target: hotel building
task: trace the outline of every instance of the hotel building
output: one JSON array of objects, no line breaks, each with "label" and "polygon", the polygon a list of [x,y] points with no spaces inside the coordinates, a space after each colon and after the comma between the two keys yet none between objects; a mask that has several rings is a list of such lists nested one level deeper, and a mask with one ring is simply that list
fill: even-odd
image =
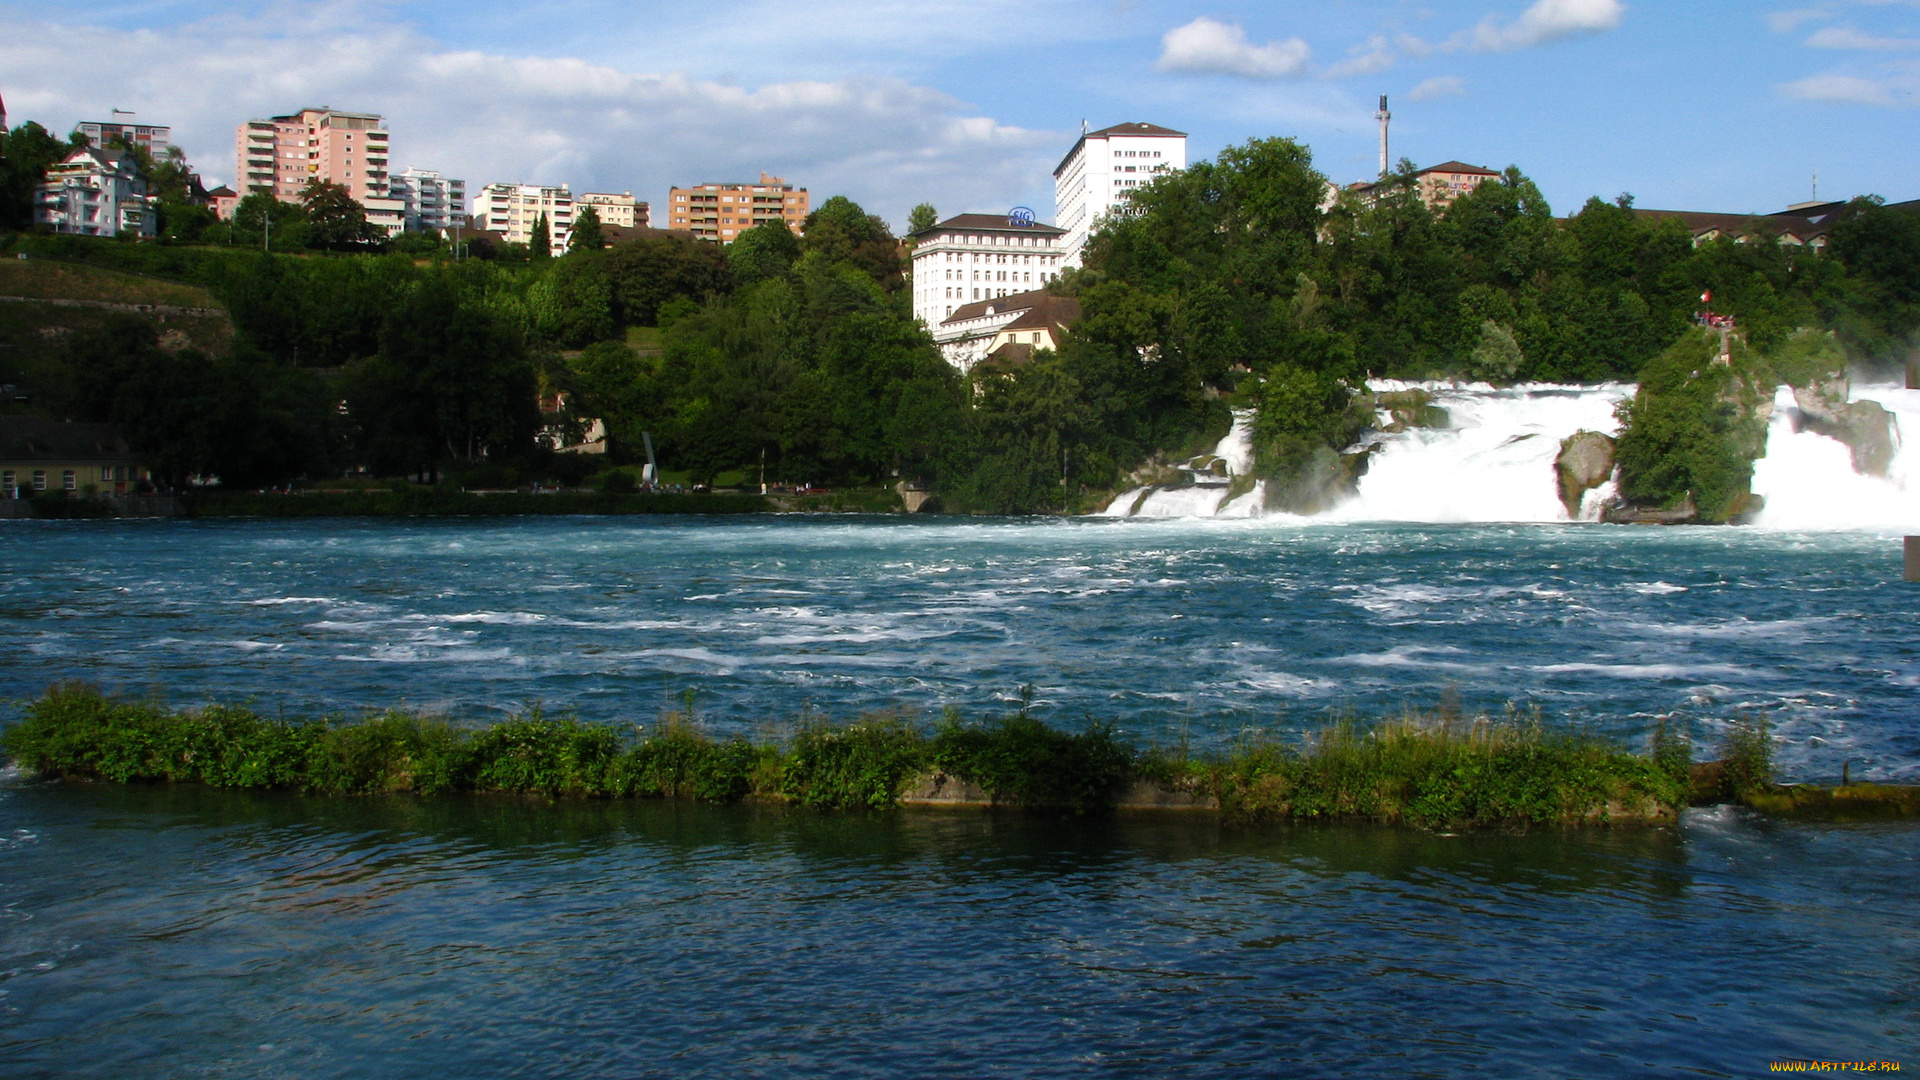
[{"label": "hotel building", "polygon": [[1057,277],[1066,262],[1062,229],[1005,215],[959,214],[911,236],[916,245],[911,259],[914,314],[930,329],[937,329],[954,311],[968,303],[1038,290]]}]

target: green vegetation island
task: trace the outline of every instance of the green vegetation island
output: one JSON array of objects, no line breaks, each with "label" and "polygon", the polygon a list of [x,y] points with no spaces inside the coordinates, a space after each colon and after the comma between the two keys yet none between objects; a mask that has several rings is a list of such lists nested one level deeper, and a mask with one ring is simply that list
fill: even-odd
[{"label": "green vegetation island", "polygon": [[[679,512],[695,503],[629,500],[650,440],[665,484],[686,489],[830,489],[831,500],[738,502],[735,509],[902,509],[1001,514],[1083,513],[1216,443],[1238,409],[1252,411],[1254,469],[1271,510],[1312,513],[1350,494],[1369,452],[1356,444],[1383,408],[1408,425],[1432,422],[1424,402],[1370,393],[1369,378],[1639,383],[1616,441],[1596,432],[1563,455],[1563,486],[1575,497],[1618,465],[1621,520],[1737,522],[1755,508],[1749,484],[1775,385],[1794,385],[1870,471],[1887,424],[1846,414],[1845,372],[1905,364],[1920,322],[1920,215],[1863,197],[1845,206],[1821,248],[1727,235],[1697,242],[1680,220],[1637,214],[1628,195],[1558,218],[1518,167],[1441,207],[1426,204],[1408,162],[1365,195],[1333,191],[1299,142],[1257,138],[1149,183],[1090,239],[1083,266],[1050,285],[1082,311],[1058,349],[956,371],[911,313],[906,255],[935,210],[917,207],[905,236],[843,196],[825,200],[796,234],[775,220],[725,246],[662,230],[608,244],[583,213],[569,246],[460,244],[433,233],[375,239],[353,201],[318,183],[300,205],[250,195],[227,223],[189,205],[167,162],[146,165],[161,200],[162,237],[150,242],[47,235],[27,229],[31,174],[64,145],[30,122],[5,135],[0,184],[0,299],[0,411],[117,425],[166,490],[219,478],[200,514]],[[387,495],[304,494],[306,512],[237,492],[336,490],[347,475]],[[462,492],[559,487],[605,497],[540,505]],[[605,454],[559,453],[600,421]],[[1733,331],[1694,325],[1704,293]]]},{"label": "green vegetation island", "polygon": [[1424,828],[1668,824],[1689,804],[1738,803],[1775,815],[1840,821],[1920,816],[1920,788],[1878,784],[1780,785],[1773,780],[1769,734],[1763,719],[1736,722],[1717,761],[1696,765],[1689,741],[1667,724],[1655,728],[1644,754],[1513,709],[1503,718],[1465,715],[1452,705],[1364,726],[1349,717],[1294,743],[1250,734],[1218,756],[1193,755],[1184,746],[1141,748],[1097,721],[1076,732],[1045,724],[1023,705],[1013,713],[971,723],[951,709],[931,728],[894,714],[842,724],[804,716],[780,740],[713,739],[696,724],[690,702],[648,724],[593,724],[532,709],[491,726],[470,728],[394,709],[350,720],[268,718],[249,706],[211,705],[182,712],[152,702],[116,701],[83,684],[53,686],[0,736],[0,746],[18,767],[41,777],[117,783],[184,783],[342,795],[440,795],[464,792],[554,798],[661,798],[726,803],[750,800],[825,809],[885,811],[907,806],[998,807],[1077,815],[1141,809],[1198,813],[1242,823],[1345,820]]}]

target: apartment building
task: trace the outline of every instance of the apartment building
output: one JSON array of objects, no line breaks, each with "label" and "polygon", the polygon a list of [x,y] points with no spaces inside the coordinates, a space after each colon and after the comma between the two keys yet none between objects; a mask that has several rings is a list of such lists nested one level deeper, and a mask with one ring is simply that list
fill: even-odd
[{"label": "apartment building", "polygon": [[[1437,211],[1445,210],[1454,201],[1489,180],[1498,180],[1501,174],[1493,170],[1457,161],[1451,161],[1416,171],[1411,177],[1414,192],[1428,208]],[[1352,184],[1349,189],[1371,204],[1392,188],[1390,181]]]},{"label": "apartment building", "polygon": [[795,232],[800,232],[809,211],[808,191],[786,183],[782,178],[761,173],[759,183],[710,183],[688,188],[672,187],[669,196],[669,227],[688,230],[703,238],[729,244],[740,232],[769,220],[784,219]]},{"label": "apartment building", "polygon": [[549,186],[508,183],[493,183],[485,186],[475,195],[471,220],[472,227],[502,235],[507,242],[524,244],[531,241],[537,219],[543,214],[547,219],[551,249],[556,253],[564,251],[570,235],[575,207],[574,198],[567,185]]},{"label": "apartment building", "polygon": [[402,203],[390,195],[389,134],[380,115],[353,113],[323,107],[303,109],[298,113],[243,122],[236,129],[236,188],[244,195],[263,191],[285,202],[297,202],[309,180],[320,179],[341,185],[365,208],[368,220],[392,234],[400,231],[404,224]]},{"label": "apartment building", "polygon": [[914,314],[931,330],[937,330],[959,308],[969,303],[1040,290],[1066,266],[1065,230],[1031,221],[1025,215],[959,214],[910,236],[915,243],[911,261]]},{"label": "apartment building", "polygon": [[50,167],[35,194],[34,220],[60,233],[110,237],[124,233],[149,237],[157,234],[156,200],[149,195],[133,156],[125,151],[88,147],[69,154],[64,160]]},{"label": "apartment building", "polygon": [[467,223],[465,181],[443,177],[438,171],[410,168],[393,177],[389,195],[400,202],[403,228],[408,231],[445,231],[465,227]]},{"label": "apartment building", "polygon": [[130,146],[145,150],[156,161],[165,160],[171,146],[169,126],[137,124],[117,121],[103,122],[80,122],[74,129],[76,134],[85,135],[92,147],[105,148],[111,139],[122,139]]},{"label": "apartment building", "polygon": [[1143,122],[1129,122],[1083,134],[1055,170],[1055,223],[1066,232],[1065,249],[1067,266],[1079,266],[1087,239],[1105,217],[1125,210],[1130,192],[1152,181],[1157,174],[1186,168],[1186,134]]},{"label": "apartment building", "polygon": [[577,211],[591,205],[602,224],[627,228],[646,228],[650,226],[650,208],[648,203],[635,200],[629,191],[617,194],[588,192],[575,195],[575,207]]}]

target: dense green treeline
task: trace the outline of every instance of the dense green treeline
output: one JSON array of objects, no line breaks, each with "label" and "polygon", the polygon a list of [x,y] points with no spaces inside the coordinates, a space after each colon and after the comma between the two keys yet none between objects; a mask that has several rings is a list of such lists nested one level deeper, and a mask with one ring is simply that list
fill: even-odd
[{"label": "dense green treeline", "polygon": [[[316,189],[305,206],[257,200],[219,243],[135,243],[16,234],[5,252],[79,260],[206,286],[227,307],[235,333],[227,355],[191,355],[132,328],[72,335],[52,370],[0,373],[29,387],[49,414],[121,422],[170,478],[205,473],[248,486],[362,468],[390,476],[560,475],[562,464],[542,444],[604,419],[613,463],[639,460],[645,433],[665,466],[704,481],[725,474],[839,486],[909,482],[934,490],[947,509],[1021,513],[1084,509],[1141,466],[1201,450],[1226,429],[1233,406],[1256,408],[1255,456],[1274,506],[1307,511],[1329,503],[1365,460],[1342,454],[1373,420],[1360,394],[1369,377],[1584,381],[1664,378],[1658,358],[1685,335],[1706,291],[1766,367],[1803,329],[1831,333],[1840,361],[1887,363],[1902,357],[1920,320],[1920,216],[1860,199],[1843,210],[1826,250],[1723,238],[1696,245],[1680,223],[1635,215],[1628,199],[1593,201],[1561,220],[1517,168],[1438,209],[1422,201],[1409,165],[1367,194],[1332,189],[1298,142],[1257,139],[1135,190],[1131,209],[1095,233],[1081,268],[1053,286],[1078,298],[1083,314],[1056,352],[956,373],[910,314],[902,245],[886,224],[843,197],[826,200],[796,237],[779,222],[754,228],[727,247],[667,234],[567,250],[454,251],[442,238],[401,238],[379,253],[352,232],[325,234],[330,193]],[[270,217],[275,237],[316,246],[295,255],[257,250]],[[1639,441],[1640,450],[1685,442],[1675,430]],[[1675,469],[1647,469],[1666,495]]]},{"label": "dense green treeline", "polygon": [[[195,782],[224,787],[296,789],[340,794],[491,792],[598,798],[653,797],[729,802],[751,797],[825,808],[890,808],[941,774],[974,786],[992,802],[1078,813],[1106,810],[1135,784],[1246,820],[1361,819],[1418,826],[1668,820],[1693,795],[1689,744],[1663,727],[1646,755],[1633,753],[1591,736],[1546,728],[1538,717],[1411,716],[1364,731],[1348,721],[1323,730],[1304,743],[1249,738],[1217,758],[1138,748],[1105,724],[1075,732],[1052,727],[1022,710],[970,723],[951,711],[931,728],[888,715],[840,725],[805,717],[778,743],[711,738],[682,710],[649,724],[601,725],[529,712],[485,728],[464,728],[391,710],[354,721],[270,719],[249,708],[215,705],[188,712],[106,698],[88,686],[53,687],[3,734],[7,756],[40,775],[119,782]],[[1741,725],[1715,780],[1734,796],[1768,785],[1771,773],[1765,729]]]}]

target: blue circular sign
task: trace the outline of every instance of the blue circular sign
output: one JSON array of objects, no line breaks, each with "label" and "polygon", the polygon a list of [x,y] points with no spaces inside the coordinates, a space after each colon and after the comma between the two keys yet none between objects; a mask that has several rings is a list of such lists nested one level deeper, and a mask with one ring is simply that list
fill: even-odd
[{"label": "blue circular sign", "polygon": [[1036,222],[1034,211],[1022,206],[1016,206],[1009,211],[1007,217],[1010,225],[1016,227],[1032,226]]}]

